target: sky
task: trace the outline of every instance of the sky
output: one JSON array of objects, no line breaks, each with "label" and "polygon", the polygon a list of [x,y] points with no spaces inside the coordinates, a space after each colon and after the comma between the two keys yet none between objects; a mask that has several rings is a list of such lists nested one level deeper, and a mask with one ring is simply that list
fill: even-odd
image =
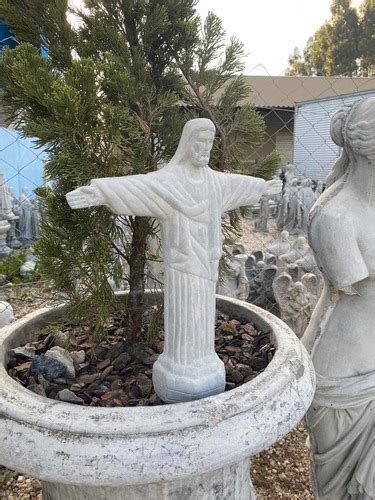
[{"label": "sky", "polygon": [[[308,39],[330,16],[330,0],[199,0],[197,9],[203,19],[210,10],[221,18],[228,37],[235,36],[244,44],[246,54],[245,63],[245,73],[255,75],[282,75],[288,67],[288,58],[296,46],[303,49]],[[352,0],[352,6],[359,6],[362,0]],[[74,4],[79,5],[82,0],[71,0]]]}]

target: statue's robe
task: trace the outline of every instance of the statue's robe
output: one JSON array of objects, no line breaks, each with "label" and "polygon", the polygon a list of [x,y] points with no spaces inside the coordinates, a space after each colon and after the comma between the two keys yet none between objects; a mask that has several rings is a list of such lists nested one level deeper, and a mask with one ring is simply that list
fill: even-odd
[{"label": "statue's robe", "polygon": [[375,496],[375,458],[374,454],[375,446],[375,430],[374,425],[375,403],[374,395],[375,381],[375,371],[367,374],[350,377],[323,377],[317,374],[317,387],[313,402],[306,416],[306,422],[309,430],[311,449],[312,482],[316,496],[319,500],[373,500]]},{"label": "statue's robe", "polygon": [[[343,189],[339,194],[314,207],[309,229],[311,245],[325,281],[323,292],[302,341],[310,351],[316,372],[316,391],[313,402],[306,415],[306,422],[309,433],[311,446],[310,451],[313,487],[317,500],[375,500],[375,395],[374,346],[372,326],[374,322],[375,275],[374,244],[375,231],[371,228],[369,222],[374,208],[366,205],[363,211],[358,209],[348,192]],[[358,294],[350,295],[339,291],[352,286]]]},{"label": "statue's robe", "polygon": [[212,353],[214,349],[215,294],[216,282],[218,278],[218,263],[222,253],[221,218],[222,213],[240,206],[252,205],[258,201],[265,189],[265,180],[241,175],[216,172],[206,166],[199,171],[201,175],[197,181],[184,169],[177,166],[167,166],[158,171],[144,175],[113,178],[95,179],[91,183],[105,201],[102,203],[117,215],[133,215],[153,217],[161,221],[163,255],[165,266],[165,344],[163,356],[172,358],[174,363],[182,365],[204,362],[204,357]]}]

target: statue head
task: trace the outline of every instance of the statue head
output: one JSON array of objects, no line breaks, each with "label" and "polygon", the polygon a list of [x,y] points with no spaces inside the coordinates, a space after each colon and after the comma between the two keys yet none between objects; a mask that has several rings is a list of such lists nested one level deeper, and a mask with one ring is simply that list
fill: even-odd
[{"label": "statue head", "polygon": [[375,97],[371,97],[357,101],[352,106],[342,108],[336,112],[331,121],[331,135],[332,139],[338,146],[349,149],[356,154],[364,156],[370,159],[375,159]]},{"label": "statue head", "polygon": [[347,106],[339,109],[332,117],[330,129],[331,137],[334,143],[342,148],[342,154],[336,163],[333,170],[327,179],[326,186],[328,188],[336,182],[344,177],[352,160],[357,156],[361,156],[371,160],[375,160],[375,97],[370,97],[356,102],[351,106]]},{"label": "statue head", "polygon": [[343,132],[344,141],[355,154],[361,155],[371,160],[375,160],[375,97],[370,97],[360,101],[354,105],[352,107],[348,114],[344,127]]},{"label": "statue head", "polygon": [[215,135],[215,126],[211,120],[203,118],[189,120],[184,126],[177,150],[170,163],[171,164],[186,164],[191,165],[196,168],[204,167],[208,164]]},{"label": "statue head", "polygon": [[280,239],[283,241],[288,241],[289,236],[289,232],[285,230],[280,233]]},{"label": "statue head", "polygon": [[298,249],[304,249],[307,245],[307,241],[305,237],[304,236],[300,236],[296,239],[295,244],[295,248]]}]

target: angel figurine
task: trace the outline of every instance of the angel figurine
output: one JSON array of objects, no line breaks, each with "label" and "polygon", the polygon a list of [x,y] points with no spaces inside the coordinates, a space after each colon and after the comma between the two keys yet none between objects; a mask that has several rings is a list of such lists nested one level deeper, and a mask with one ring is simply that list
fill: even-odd
[{"label": "angel figurine", "polygon": [[275,297],[281,313],[281,319],[294,331],[298,338],[301,338],[310,320],[313,311],[320,295],[320,281],[315,274],[304,274],[300,281],[295,282],[288,273],[284,272],[277,277],[273,283],[273,289]]}]

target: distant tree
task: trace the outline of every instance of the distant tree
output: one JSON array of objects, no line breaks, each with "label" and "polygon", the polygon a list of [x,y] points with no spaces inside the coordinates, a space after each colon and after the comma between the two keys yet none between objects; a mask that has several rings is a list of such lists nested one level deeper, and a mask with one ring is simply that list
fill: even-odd
[{"label": "distant tree", "polygon": [[289,67],[286,73],[289,76],[307,76],[311,75],[311,69],[306,59],[305,50],[303,56],[298,47],[295,47],[293,53],[289,57],[288,64],[289,62]]},{"label": "distant tree", "polygon": [[350,76],[356,74],[358,66],[357,61],[360,55],[358,50],[359,34],[359,21],[356,9],[351,6],[351,0],[333,0],[331,7],[332,18],[330,24],[332,28],[329,39],[330,43],[327,53],[328,56],[326,61],[325,72],[328,75],[337,75]]},{"label": "distant tree", "polygon": [[360,72],[362,76],[375,76],[375,0],[365,0],[360,7],[360,33],[359,42],[360,64]]},{"label": "distant tree", "polygon": [[304,52],[307,64],[311,71],[311,73],[317,76],[327,75],[330,71],[329,69],[332,65],[332,53],[333,49],[332,42],[332,36],[333,28],[330,23],[326,22],[317,31],[306,48]]},{"label": "distant tree", "polygon": [[375,0],[364,0],[358,12],[351,5],[351,0],[333,0],[331,4],[331,18],[321,26],[309,40],[301,56],[300,51],[296,49],[289,59],[289,67],[287,74],[293,75],[342,76],[353,76],[357,75],[370,76],[374,74],[375,56]]}]

